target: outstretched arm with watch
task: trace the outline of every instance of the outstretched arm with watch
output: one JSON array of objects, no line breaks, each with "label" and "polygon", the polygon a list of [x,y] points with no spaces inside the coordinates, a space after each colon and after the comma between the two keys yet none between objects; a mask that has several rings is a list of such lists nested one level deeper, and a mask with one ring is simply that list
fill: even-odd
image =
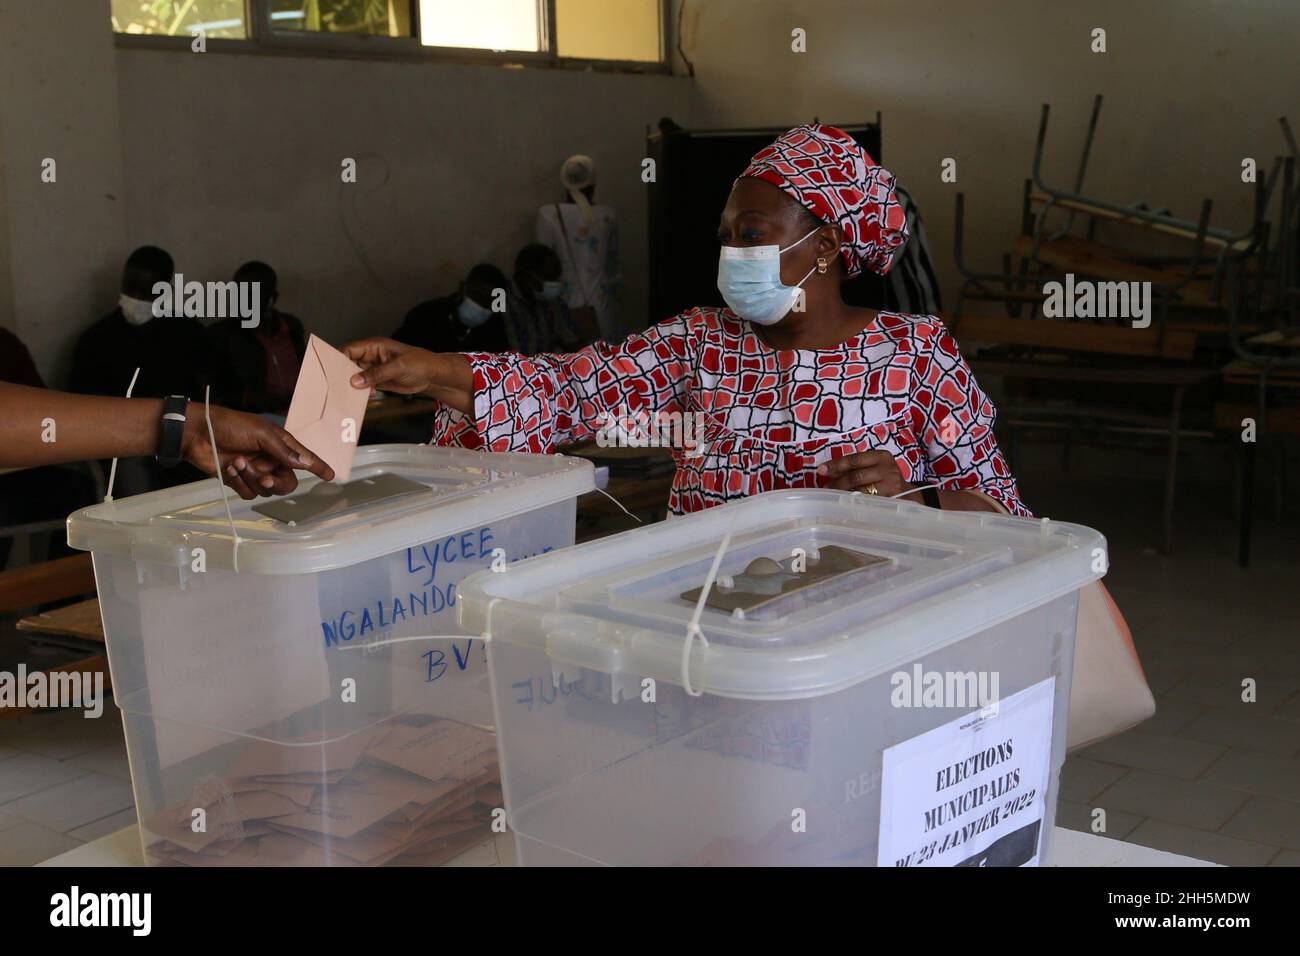
[{"label": "outstretched arm with watch", "polygon": [[297,486],[294,469],[304,470],[331,481],[334,470],[284,430],[259,416],[211,406],[211,419],[220,461],[214,462],[201,403],[180,400],[112,398],[76,395],[43,389],[0,383],[0,468],[36,466],[102,458],[121,458],[153,455],[187,461],[209,475],[217,475],[244,499],[291,493]]}]

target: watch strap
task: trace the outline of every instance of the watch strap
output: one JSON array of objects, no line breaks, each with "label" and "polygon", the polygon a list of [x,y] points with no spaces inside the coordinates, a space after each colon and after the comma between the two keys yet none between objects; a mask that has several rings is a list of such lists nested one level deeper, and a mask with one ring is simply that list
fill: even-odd
[{"label": "watch strap", "polygon": [[942,507],[937,488],[931,487],[924,487],[921,492],[925,505],[932,508],[941,509]]},{"label": "watch strap", "polygon": [[182,461],[181,454],[189,401],[187,397],[173,394],[165,399],[160,424],[160,435],[157,453],[154,458],[161,466],[169,468],[174,467]]}]

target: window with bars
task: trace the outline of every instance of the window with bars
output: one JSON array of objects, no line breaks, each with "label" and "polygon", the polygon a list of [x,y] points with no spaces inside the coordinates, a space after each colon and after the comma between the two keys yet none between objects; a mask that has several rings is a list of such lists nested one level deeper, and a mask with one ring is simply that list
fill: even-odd
[{"label": "window with bars", "polygon": [[538,63],[576,62],[657,66],[664,64],[664,0],[110,0],[113,30],[126,37],[189,39],[200,33],[212,39],[276,49],[404,54],[463,55]]}]

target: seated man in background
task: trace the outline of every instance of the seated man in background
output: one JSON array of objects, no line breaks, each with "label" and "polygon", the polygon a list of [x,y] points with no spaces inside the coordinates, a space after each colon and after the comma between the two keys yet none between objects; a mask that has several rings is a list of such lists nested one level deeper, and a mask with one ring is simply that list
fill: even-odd
[{"label": "seated man in background", "polygon": [[[118,307],[82,332],[73,351],[69,388],[76,393],[123,397],[138,367],[139,373],[132,397],[164,398],[175,393],[202,402],[204,392],[207,342],[204,327],[197,319],[180,315],[153,316],[154,284],[172,281],[174,273],[173,257],[158,247],[143,246],[130,253],[123,269]],[[139,459],[119,467],[113,495],[119,497],[196,480],[200,474],[186,465],[167,472],[150,459]]]},{"label": "seated man in background", "polygon": [[259,283],[260,321],[256,327],[246,329],[240,316],[222,319],[208,328],[210,348],[209,360],[212,382],[212,400],[230,408],[283,418],[287,413],[306,348],[306,340],[302,324],[296,317],[275,308],[278,297],[278,278],[271,266],[259,261],[250,261],[239,267],[232,279],[237,283]]},{"label": "seated man in background", "polygon": [[140,370],[133,396],[159,398],[175,393],[201,398],[206,375],[206,340],[203,325],[193,317],[153,315],[154,284],[172,281],[175,272],[172,257],[161,249],[145,245],[132,252],[124,265],[118,306],[83,332],[74,349],[70,382],[73,391],[88,394],[123,396],[138,366]]},{"label": "seated man in background", "polygon": [[582,336],[575,324],[571,311],[564,300],[561,261],[553,249],[541,244],[535,243],[523,247],[516,257],[514,276],[515,295],[510,297],[508,330],[511,350],[526,355],[562,351],[573,351],[593,341],[594,335]]},{"label": "seated man in background", "polygon": [[505,302],[510,291],[508,278],[496,266],[481,262],[472,268],[456,293],[424,302],[409,311],[402,325],[392,337],[398,341],[430,350],[500,353],[510,349],[504,313],[492,309],[496,302]]},{"label": "seated man in background", "polygon": [[[15,538],[3,534],[3,528],[59,519],[80,508],[94,503],[94,482],[89,473],[68,467],[48,466],[0,474],[0,570],[4,570]],[[45,384],[25,344],[12,332],[0,327],[0,382],[43,389]],[[47,557],[51,558],[72,554],[66,544],[66,534],[60,530],[47,535]]]},{"label": "seated man in background", "polygon": [[44,389],[45,385],[28,349],[18,336],[0,326],[0,381]]}]

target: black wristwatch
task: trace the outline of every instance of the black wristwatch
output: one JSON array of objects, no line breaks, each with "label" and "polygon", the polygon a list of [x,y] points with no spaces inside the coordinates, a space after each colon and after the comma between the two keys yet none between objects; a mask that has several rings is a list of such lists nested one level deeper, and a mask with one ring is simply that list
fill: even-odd
[{"label": "black wristwatch", "polygon": [[941,504],[937,488],[931,487],[924,487],[921,492],[925,505],[937,509],[941,509]]},{"label": "black wristwatch", "polygon": [[173,394],[165,399],[160,425],[160,438],[155,459],[162,466],[168,468],[174,467],[182,461],[182,446],[187,417],[188,397]]}]

